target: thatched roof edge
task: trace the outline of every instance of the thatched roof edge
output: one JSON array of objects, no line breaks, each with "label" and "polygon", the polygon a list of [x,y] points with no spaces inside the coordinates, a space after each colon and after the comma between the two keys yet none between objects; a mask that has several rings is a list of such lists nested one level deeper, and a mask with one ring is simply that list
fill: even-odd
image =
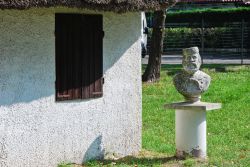
[{"label": "thatched roof edge", "polygon": [[26,9],[30,8],[49,7],[54,7],[61,6],[65,7],[84,8],[95,10],[106,11],[122,12],[137,11],[151,11],[165,9],[174,4],[176,0],[0,0],[0,9]]}]

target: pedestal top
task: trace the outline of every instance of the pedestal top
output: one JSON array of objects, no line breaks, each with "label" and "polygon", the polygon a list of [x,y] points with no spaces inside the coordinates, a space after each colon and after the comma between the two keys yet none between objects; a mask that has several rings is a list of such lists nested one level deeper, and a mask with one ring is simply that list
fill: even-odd
[{"label": "pedestal top", "polygon": [[221,108],[221,103],[216,103],[200,102],[179,102],[175,103],[165,104],[164,107],[166,109],[173,109],[188,110],[203,111],[207,111],[219,109]]}]

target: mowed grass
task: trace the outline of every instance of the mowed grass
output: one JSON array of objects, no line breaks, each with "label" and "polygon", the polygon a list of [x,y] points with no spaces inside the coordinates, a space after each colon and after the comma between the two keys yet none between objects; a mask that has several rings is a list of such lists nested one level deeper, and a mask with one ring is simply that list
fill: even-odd
[{"label": "mowed grass", "polygon": [[190,158],[183,160],[178,160],[174,157],[175,153],[175,114],[174,110],[167,110],[163,108],[163,104],[182,101],[183,97],[177,93],[172,83],[172,76],[182,69],[180,65],[162,65],[161,79],[158,83],[150,84],[143,84],[143,127],[142,144],[143,150],[138,156],[132,157],[127,157],[118,160],[94,161],[86,163],[84,166],[157,166],[225,166],[246,167],[250,166],[250,66],[236,66],[214,65],[204,65],[201,69],[212,77],[211,84],[208,91],[202,95],[202,101],[211,102],[218,102],[223,104],[222,109],[213,111],[207,113],[207,128],[208,160],[204,162]]},{"label": "mowed grass", "polygon": [[[212,80],[208,91],[202,95],[202,101],[211,102],[217,102],[222,103],[222,109],[213,111],[207,113],[207,134],[208,154],[209,160],[204,164],[199,164],[198,166],[202,165],[209,166],[250,166],[250,66],[234,66],[212,65],[204,65],[202,70],[211,76]],[[175,133],[174,110],[167,110],[163,108],[164,104],[183,100],[183,97],[177,93],[172,83],[172,78],[175,73],[181,69],[181,65],[164,65],[162,68],[161,79],[159,83],[153,84],[143,84],[143,149],[164,153],[170,156],[175,154]]]}]

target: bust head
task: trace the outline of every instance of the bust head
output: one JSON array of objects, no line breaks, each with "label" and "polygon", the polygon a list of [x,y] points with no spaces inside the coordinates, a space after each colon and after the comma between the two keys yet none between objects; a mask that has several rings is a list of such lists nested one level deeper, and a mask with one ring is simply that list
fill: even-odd
[{"label": "bust head", "polygon": [[193,47],[189,48],[183,49],[183,56],[182,63],[184,71],[185,71],[190,74],[192,74],[198,71],[201,65],[201,58],[199,54],[199,50],[198,47]]}]

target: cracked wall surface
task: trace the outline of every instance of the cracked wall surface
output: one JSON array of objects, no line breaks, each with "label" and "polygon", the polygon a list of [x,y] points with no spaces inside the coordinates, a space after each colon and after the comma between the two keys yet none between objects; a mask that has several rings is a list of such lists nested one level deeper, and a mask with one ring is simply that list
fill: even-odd
[{"label": "cracked wall surface", "polygon": [[81,13],[93,13],[95,12],[83,10],[62,8],[51,8],[47,9],[33,9],[20,11],[16,10],[0,10],[0,87],[0,166],[16,167],[55,166],[62,162],[70,162],[79,163],[94,158],[102,158],[110,155],[123,156],[136,153],[140,150],[141,146],[141,67],[140,44],[140,23],[141,17],[140,13],[129,13],[125,14],[103,13],[104,27],[105,34],[103,48],[104,63],[103,67],[105,82],[103,89],[104,95],[102,98],[85,100],[55,102],[55,56],[54,15],[56,12]]}]

